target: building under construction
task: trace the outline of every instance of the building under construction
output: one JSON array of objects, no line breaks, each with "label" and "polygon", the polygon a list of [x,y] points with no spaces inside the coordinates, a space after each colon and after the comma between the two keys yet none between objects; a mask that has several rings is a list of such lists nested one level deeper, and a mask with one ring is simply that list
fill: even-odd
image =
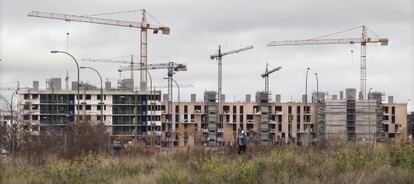
[{"label": "building under construction", "polygon": [[191,100],[186,102],[173,102],[171,114],[172,130],[167,131],[168,99],[161,99],[161,91],[145,92],[138,92],[125,87],[131,85],[131,81],[122,81],[113,89],[108,81],[101,97],[99,89],[90,85],[81,85],[78,103],[76,86],[69,90],[62,90],[59,79],[49,80],[46,89],[39,89],[38,82],[34,82],[33,88],[21,88],[18,94],[19,114],[23,119],[26,128],[36,135],[44,131],[49,131],[51,127],[56,129],[71,125],[77,120],[101,121],[106,125],[114,147],[120,147],[126,143],[117,141],[117,137],[121,137],[127,142],[136,138],[152,138],[147,144],[165,146],[169,145],[180,146],[202,144],[213,146],[234,144],[239,130],[246,131],[250,143],[261,144],[292,144],[305,145],[323,143],[333,144],[345,141],[353,141],[372,142],[401,140],[407,138],[407,115],[406,104],[394,103],[391,97],[386,104],[382,102],[383,95],[379,93],[372,93],[369,100],[362,100],[356,99],[356,89],[349,89],[337,99],[336,95],[328,99],[321,93],[312,102],[281,102],[281,95],[275,95],[275,100],[271,100],[271,96],[264,92],[256,92],[256,101],[251,101],[251,95],[247,95],[244,102],[226,102],[224,94],[219,106],[216,91],[208,91],[204,93],[203,100],[197,100],[196,94],[191,94]]}]

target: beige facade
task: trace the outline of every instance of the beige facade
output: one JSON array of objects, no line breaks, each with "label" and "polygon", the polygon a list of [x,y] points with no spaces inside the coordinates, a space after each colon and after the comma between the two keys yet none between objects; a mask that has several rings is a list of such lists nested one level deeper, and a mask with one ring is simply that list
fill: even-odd
[{"label": "beige facade", "polygon": [[388,140],[397,140],[406,139],[407,137],[407,105],[406,103],[391,103],[387,104],[383,104],[383,124],[385,132],[385,138]]},{"label": "beige facade", "polygon": [[[284,102],[280,103],[270,102],[271,109],[269,125],[270,125],[271,142],[275,144],[290,143],[309,144],[317,138],[319,127],[315,103],[308,103],[309,111],[306,115],[307,122],[304,122],[304,111],[305,103],[297,102]],[[219,135],[218,136],[222,144],[233,144],[236,139],[237,131],[239,128],[247,132],[250,143],[254,143],[259,142],[260,119],[259,104],[252,102],[226,102],[222,104],[222,112],[223,127],[218,128]],[[207,125],[205,121],[205,102],[174,102],[173,105],[172,117],[175,124],[177,134],[176,138],[177,146],[181,146],[192,145],[196,143],[201,144],[207,142],[208,135]],[[331,115],[326,116],[325,122],[327,127],[326,132],[319,132],[322,136],[326,136],[327,143],[342,142],[348,140],[346,106],[345,101],[336,100],[325,103],[326,112]],[[383,115],[386,120],[382,121],[385,141],[402,140],[407,138],[407,113],[406,104],[380,104],[384,109]],[[377,125],[377,118],[375,114],[378,109],[374,102],[364,102],[358,101],[356,106],[355,131],[355,140],[360,141],[366,141],[376,139]],[[165,122],[167,102],[163,102],[161,106],[162,112],[161,122]],[[368,114],[363,114],[367,105],[372,108]],[[389,108],[388,113],[385,109]]]},{"label": "beige facade", "polygon": [[[272,143],[289,142],[301,142],[304,137],[314,138],[316,135],[316,128],[315,124],[316,120],[314,104],[308,103],[307,105],[309,110],[304,114],[305,103],[291,102],[283,103],[270,103],[271,111],[269,114],[270,119],[269,124]],[[250,102],[226,102],[221,105],[221,118],[224,125],[218,127],[218,140],[224,144],[234,144],[236,137],[238,128],[247,132],[250,142],[257,142],[259,138],[258,135],[260,128],[261,115],[259,104]],[[207,125],[205,121],[205,102],[174,102],[172,118],[176,129],[178,141],[178,145],[182,146],[196,142],[201,143],[207,141]],[[166,122],[166,112],[167,102],[163,102],[161,107],[162,113],[161,122]],[[163,131],[166,125],[163,124]],[[304,119],[308,120],[305,123]],[[307,134],[312,136],[305,136]]]}]

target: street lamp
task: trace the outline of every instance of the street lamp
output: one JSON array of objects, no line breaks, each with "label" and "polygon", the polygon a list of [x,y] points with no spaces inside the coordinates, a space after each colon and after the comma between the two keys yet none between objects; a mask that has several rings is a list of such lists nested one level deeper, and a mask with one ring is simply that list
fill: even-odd
[{"label": "street lamp", "polygon": [[13,122],[14,115],[13,114],[13,101],[14,95],[18,93],[19,88],[18,88],[12,93],[10,103],[10,117],[11,115],[10,121],[12,129],[12,149],[13,161],[14,164],[15,160],[15,145],[16,139],[15,141],[16,137],[16,127],[14,123]]},{"label": "street lamp", "polygon": [[308,77],[308,73],[310,69],[311,68],[307,67],[306,72],[305,88],[305,101],[304,114],[303,112],[304,116],[304,129],[306,132],[307,128],[306,126],[305,128],[305,124],[307,123],[306,113],[307,111],[307,100],[308,102],[307,96],[308,98],[307,91],[307,87]]},{"label": "street lamp", "polygon": [[77,61],[74,56],[73,56],[67,52],[63,51],[60,51],[54,50],[50,52],[53,53],[51,54],[60,53],[65,54],[71,57],[76,64],[77,68],[77,103],[76,107],[77,113],[76,119],[78,118],[77,116],[79,116],[79,109],[80,101],[79,103],[80,93],[79,85],[80,83],[80,75],[79,66]]},{"label": "street lamp", "polygon": [[[371,130],[370,132],[371,127],[371,123],[370,118],[371,114],[370,110],[371,112],[370,108],[371,110],[370,106],[371,108],[371,102],[370,104],[371,100],[371,90],[374,88],[370,88],[368,94],[368,102],[369,110],[368,114],[369,126],[369,130],[368,139],[371,139]],[[373,139],[372,141],[374,141]]]},{"label": "street lamp", "polygon": [[81,66],[80,69],[89,69],[95,71],[98,75],[100,79],[100,92],[101,96],[100,100],[101,106],[100,112],[101,110],[101,123],[103,123],[103,117],[104,119],[103,110],[103,91],[102,78],[99,72],[95,69],[94,68]]},{"label": "street lamp", "polygon": [[318,73],[314,73],[316,78],[316,89],[317,93],[316,91],[317,99],[317,103],[319,103],[319,93],[318,78]]}]

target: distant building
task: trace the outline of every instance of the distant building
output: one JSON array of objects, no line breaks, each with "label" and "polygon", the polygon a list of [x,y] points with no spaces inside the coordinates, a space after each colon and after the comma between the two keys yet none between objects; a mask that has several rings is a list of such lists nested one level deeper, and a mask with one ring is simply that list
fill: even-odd
[{"label": "distant building", "polygon": [[[274,102],[269,99],[270,95],[263,92],[256,93],[256,101],[252,102],[250,96],[246,96],[246,102],[229,102],[217,103],[217,93],[213,91],[204,93],[204,101],[196,101],[194,94],[190,102],[173,102],[171,112],[172,122],[171,126],[172,132],[167,134],[168,99],[161,100],[161,91],[149,92],[136,92],[131,89],[131,83],[124,80],[118,88],[112,89],[108,83],[103,96],[100,95],[100,89],[80,87],[79,104],[76,87],[71,90],[65,90],[26,88],[21,89],[18,94],[19,113],[28,130],[38,132],[47,131],[52,127],[56,128],[70,126],[74,123],[75,119],[82,120],[103,121],[112,137],[121,137],[131,140],[136,135],[148,141],[150,135],[156,139],[151,144],[164,145],[171,143],[176,146],[182,146],[198,144],[221,145],[235,143],[238,129],[246,131],[250,143],[267,144],[293,144],[306,145],[323,141],[330,143],[352,140],[357,141],[391,141],[407,138],[407,113],[406,104],[396,103],[382,103],[381,95],[371,95],[370,100],[357,100],[355,89],[347,89],[345,98],[325,99],[325,93],[320,93],[313,98],[314,103],[300,102],[281,102],[281,96],[277,95]],[[101,97],[103,101],[103,119],[101,115]],[[114,146],[119,143],[112,141]]]}]

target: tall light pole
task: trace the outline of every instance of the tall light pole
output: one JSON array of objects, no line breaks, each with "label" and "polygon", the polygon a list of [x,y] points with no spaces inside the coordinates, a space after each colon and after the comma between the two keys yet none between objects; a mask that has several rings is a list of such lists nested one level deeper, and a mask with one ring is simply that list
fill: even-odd
[{"label": "tall light pole", "polygon": [[[368,114],[369,126],[369,130],[368,139],[371,139],[371,130],[370,132],[371,126],[371,120],[370,122],[371,110],[370,111],[371,107],[370,109],[371,103],[371,90],[374,88],[370,88],[368,94],[368,99],[367,97],[368,101],[368,103],[369,109],[368,107],[369,111]],[[374,141],[375,140],[372,140],[372,144]]]},{"label": "tall light pole", "polygon": [[94,68],[81,66],[80,69],[89,69],[95,71],[98,75],[100,79],[100,92],[101,96],[100,101],[101,107],[100,112],[101,110],[101,123],[103,123],[104,116],[103,113],[103,107],[104,107],[103,103],[104,105],[103,100],[103,87],[102,78],[99,72],[95,69]]},{"label": "tall light pole", "polygon": [[77,116],[75,116],[76,121],[77,120],[79,115],[79,109],[80,101],[79,103],[80,93],[80,73],[79,69],[80,71],[79,65],[77,61],[74,56],[73,56],[67,52],[63,51],[60,51],[54,50],[50,52],[53,54],[58,53],[60,53],[65,54],[71,57],[76,64],[77,68],[77,102],[76,106]]},{"label": "tall light pole", "polygon": [[13,122],[14,115],[13,114],[13,101],[14,95],[18,93],[19,88],[18,88],[12,93],[10,103],[10,114],[11,116],[10,121],[12,129],[12,148],[13,162],[14,165],[15,161],[15,145],[16,139],[15,141],[16,137],[16,127],[14,123]]},{"label": "tall light pole", "polygon": [[317,99],[317,103],[319,103],[319,93],[318,78],[318,73],[314,73],[316,78],[316,89],[317,93],[316,91]]},{"label": "tall light pole", "polygon": [[307,96],[308,98],[307,91],[307,87],[308,77],[308,73],[310,69],[311,68],[307,67],[306,72],[305,88],[305,106],[303,114],[304,114],[304,128],[306,132],[307,127],[305,127],[305,125],[307,121],[305,120],[307,120],[306,116],[307,118],[306,114],[307,108],[307,100],[308,102]]}]

